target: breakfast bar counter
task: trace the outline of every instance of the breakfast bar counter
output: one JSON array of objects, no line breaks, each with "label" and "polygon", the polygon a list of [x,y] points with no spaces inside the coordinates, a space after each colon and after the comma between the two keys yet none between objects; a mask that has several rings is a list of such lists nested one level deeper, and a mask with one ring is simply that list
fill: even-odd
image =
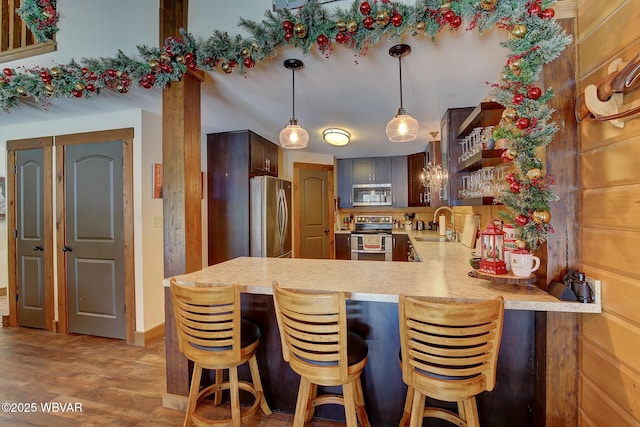
[{"label": "breakfast bar counter", "polygon": [[[273,410],[294,413],[299,378],[283,360],[272,298],[272,282],[277,281],[282,287],[307,290],[344,291],[348,294],[347,315],[350,329],[365,339],[369,348],[369,357],[363,376],[364,395],[371,424],[377,426],[395,426],[401,417],[406,389],[402,379],[398,357],[399,341],[397,299],[401,294],[457,301],[487,300],[501,295],[505,301],[505,319],[498,365],[496,388],[490,393],[483,393],[477,398],[481,425],[502,426],[534,426],[534,420],[545,407],[539,405],[539,355],[536,342],[539,338],[537,313],[552,312],[562,315],[585,312],[596,313],[601,311],[599,282],[594,290],[596,302],[591,304],[561,301],[535,286],[497,283],[469,276],[471,249],[459,243],[427,241],[435,232],[409,232],[410,240],[423,262],[399,262],[240,257],[187,274],[174,276],[179,283],[192,286],[212,286],[237,283],[242,289],[242,316],[257,324],[262,332],[257,354],[267,401]],[[165,306],[167,357],[167,393],[164,400],[165,406],[180,408],[188,391],[189,365],[178,351],[169,290],[170,278],[164,280],[166,302]],[[343,420],[342,409],[330,406],[317,409],[316,416],[337,420]],[[241,378],[250,376],[248,370],[240,372]],[[204,381],[214,381],[211,376]]]}]

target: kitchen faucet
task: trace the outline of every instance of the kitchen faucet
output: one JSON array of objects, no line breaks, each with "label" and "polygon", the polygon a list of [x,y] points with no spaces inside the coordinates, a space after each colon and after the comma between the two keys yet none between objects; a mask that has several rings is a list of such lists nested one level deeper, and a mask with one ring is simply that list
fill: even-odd
[{"label": "kitchen faucet", "polygon": [[[446,206],[441,206],[434,211],[434,215],[433,222],[436,223],[437,219],[437,215],[440,210],[446,210],[450,212],[451,216],[451,223],[452,231],[451,236],[449,239],[454,242],[458,241],[457,240],[455,225],[455,216],[454,212],[450,207]],[[446,235],[446,231],[445,229],[445,233]]]}]

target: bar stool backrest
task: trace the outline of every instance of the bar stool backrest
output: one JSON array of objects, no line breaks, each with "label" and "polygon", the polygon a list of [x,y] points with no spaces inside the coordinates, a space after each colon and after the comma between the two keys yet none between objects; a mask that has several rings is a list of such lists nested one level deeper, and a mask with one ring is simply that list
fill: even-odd
[{"label": "bar stool backrest", "polygon": [[405,296],[401,296],[399,300],[400,332],[402,360],[403,381],[425,394],[444,401],[458,401],[478,394],[483,391],[491,391],[495,385],[497,359],[500,345],[504,313],[504,300],[500,297],[487,302],[469,303],[443,303]]},{"label": "bar stool backrest", "polygon": [[171,280],[171,294],[179,344],[179,349],[188,359],[206,366],[214,353],[217,366],[237,366],[241,359],[240,323],[241,319],[240,302],[240,291],[238,285],[228,285],[211,287],[183,286]]},{"label": "bar stool backrest", "polygon": [[282,288],[277,283],[273,286],[276,315],[282,343],[283,359],[288,362],[293,370],[300,375],[308,378],[313,382],[334,381],[338,384],[346,381],[348,376],[347,339],[346,305],[344,292],[334,292],[330,293],[320,292],[294,291]]}]

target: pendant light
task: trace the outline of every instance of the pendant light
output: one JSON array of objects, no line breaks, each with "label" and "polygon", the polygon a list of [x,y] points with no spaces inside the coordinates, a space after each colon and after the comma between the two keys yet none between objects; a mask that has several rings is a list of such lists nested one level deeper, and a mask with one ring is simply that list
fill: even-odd
[{"label": "pendant light", "polygon": [[402,86],[402,78],[401,57],[408,55],[411,51],[410,46],[405,44],[398,44],[389,49],[390,56],[398,58],[399,64],[400,98],[400,107],[396,116],[386,125],[386,133],[389,140],[393,142],[407,142],[413,140],[417,137],[419,125],[417,120],[408,114],[403,107]]},{"label": "pendant light", "polygon": [[296,149],[306,148],[309,137],[307,131],[299,125],[297,120],[295,117],[295,71],[303,67],[303,61],[296,59],[286,59],[284,63],[285,68],[292,70],[292,81],[293,93],[292,98],[293,112],[292,117],[289,121],[288,125],[280,132],[279,138],[280,144],[283,148]]}]

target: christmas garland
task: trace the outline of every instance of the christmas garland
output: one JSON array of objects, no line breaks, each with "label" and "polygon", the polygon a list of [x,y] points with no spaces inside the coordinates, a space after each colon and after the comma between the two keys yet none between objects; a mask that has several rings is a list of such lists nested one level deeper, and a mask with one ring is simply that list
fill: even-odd
[{"label": "christmas garland", "polygon": [[56,0],[24,0],[22,4],[16,11],[28,28],[33,34],[37,42],[44,42],[52,40],[53,36],[58,30],[57,23],[59,19],[56,6]]},{"label": "christmas garland", "polygon": [[171,82],[180,80],[187,70],[220,71],[224,73],[246,72],[267,58],[276,56],[280,48],[287,46],[297,47],[306,54],[315,47],[329,57],[335,46],[344,46],[364,56],[370,47],[384,40],[398,38],[407,32],[416,37],[425,36],[434,41],[440,32],[456,30],[466,22],[466,30],[477,28],[480,32],[497,26],[509,32],[508,40],[501,44],[510,52],[498,83],[492,84],[492,97],[506,107],[502,119],[494,132],[494,139],[507,138],[509,143],[502,159],[515,164],[514,172],[507,176],[508,188],[496,198],[510,210],[503,213],[503,219],[518,225],[518,247],[536,250],[553,230],[550,223],[549,203],[557,199],[553,186],[553,178],[545,174],[542,160],[536,157],[536,149],[551,142],[558,127],[550,121],[553,111],[546,103],[554,96],[551,87],[544,90],[535,85],[544,64],[553,61],[572,40],[554,19],[553,0],[419,0],[412,6],[384,0],[363,1],[355,0],[348,9],[329,12],[315,0],[311,0],[298,10],[266,11],[262,23],[240,18],[239,25],[250,33],[250,37],[234,36],[215,30],[207,40],[198,43],[191,34],[181,30],[180,37],[167,39],[161,48],[138,46],[139,59],[132,58],[119,51],[114,58],[90,58],[50,67],[36,67],[17,69],[5,68],[0,74],[0,108],[8,111],[17,106],[20,98],[29,96],[45,101],[53,97],[91,98],[106,88],[124,94],[133,86],[144,88],[163,88]]}]

